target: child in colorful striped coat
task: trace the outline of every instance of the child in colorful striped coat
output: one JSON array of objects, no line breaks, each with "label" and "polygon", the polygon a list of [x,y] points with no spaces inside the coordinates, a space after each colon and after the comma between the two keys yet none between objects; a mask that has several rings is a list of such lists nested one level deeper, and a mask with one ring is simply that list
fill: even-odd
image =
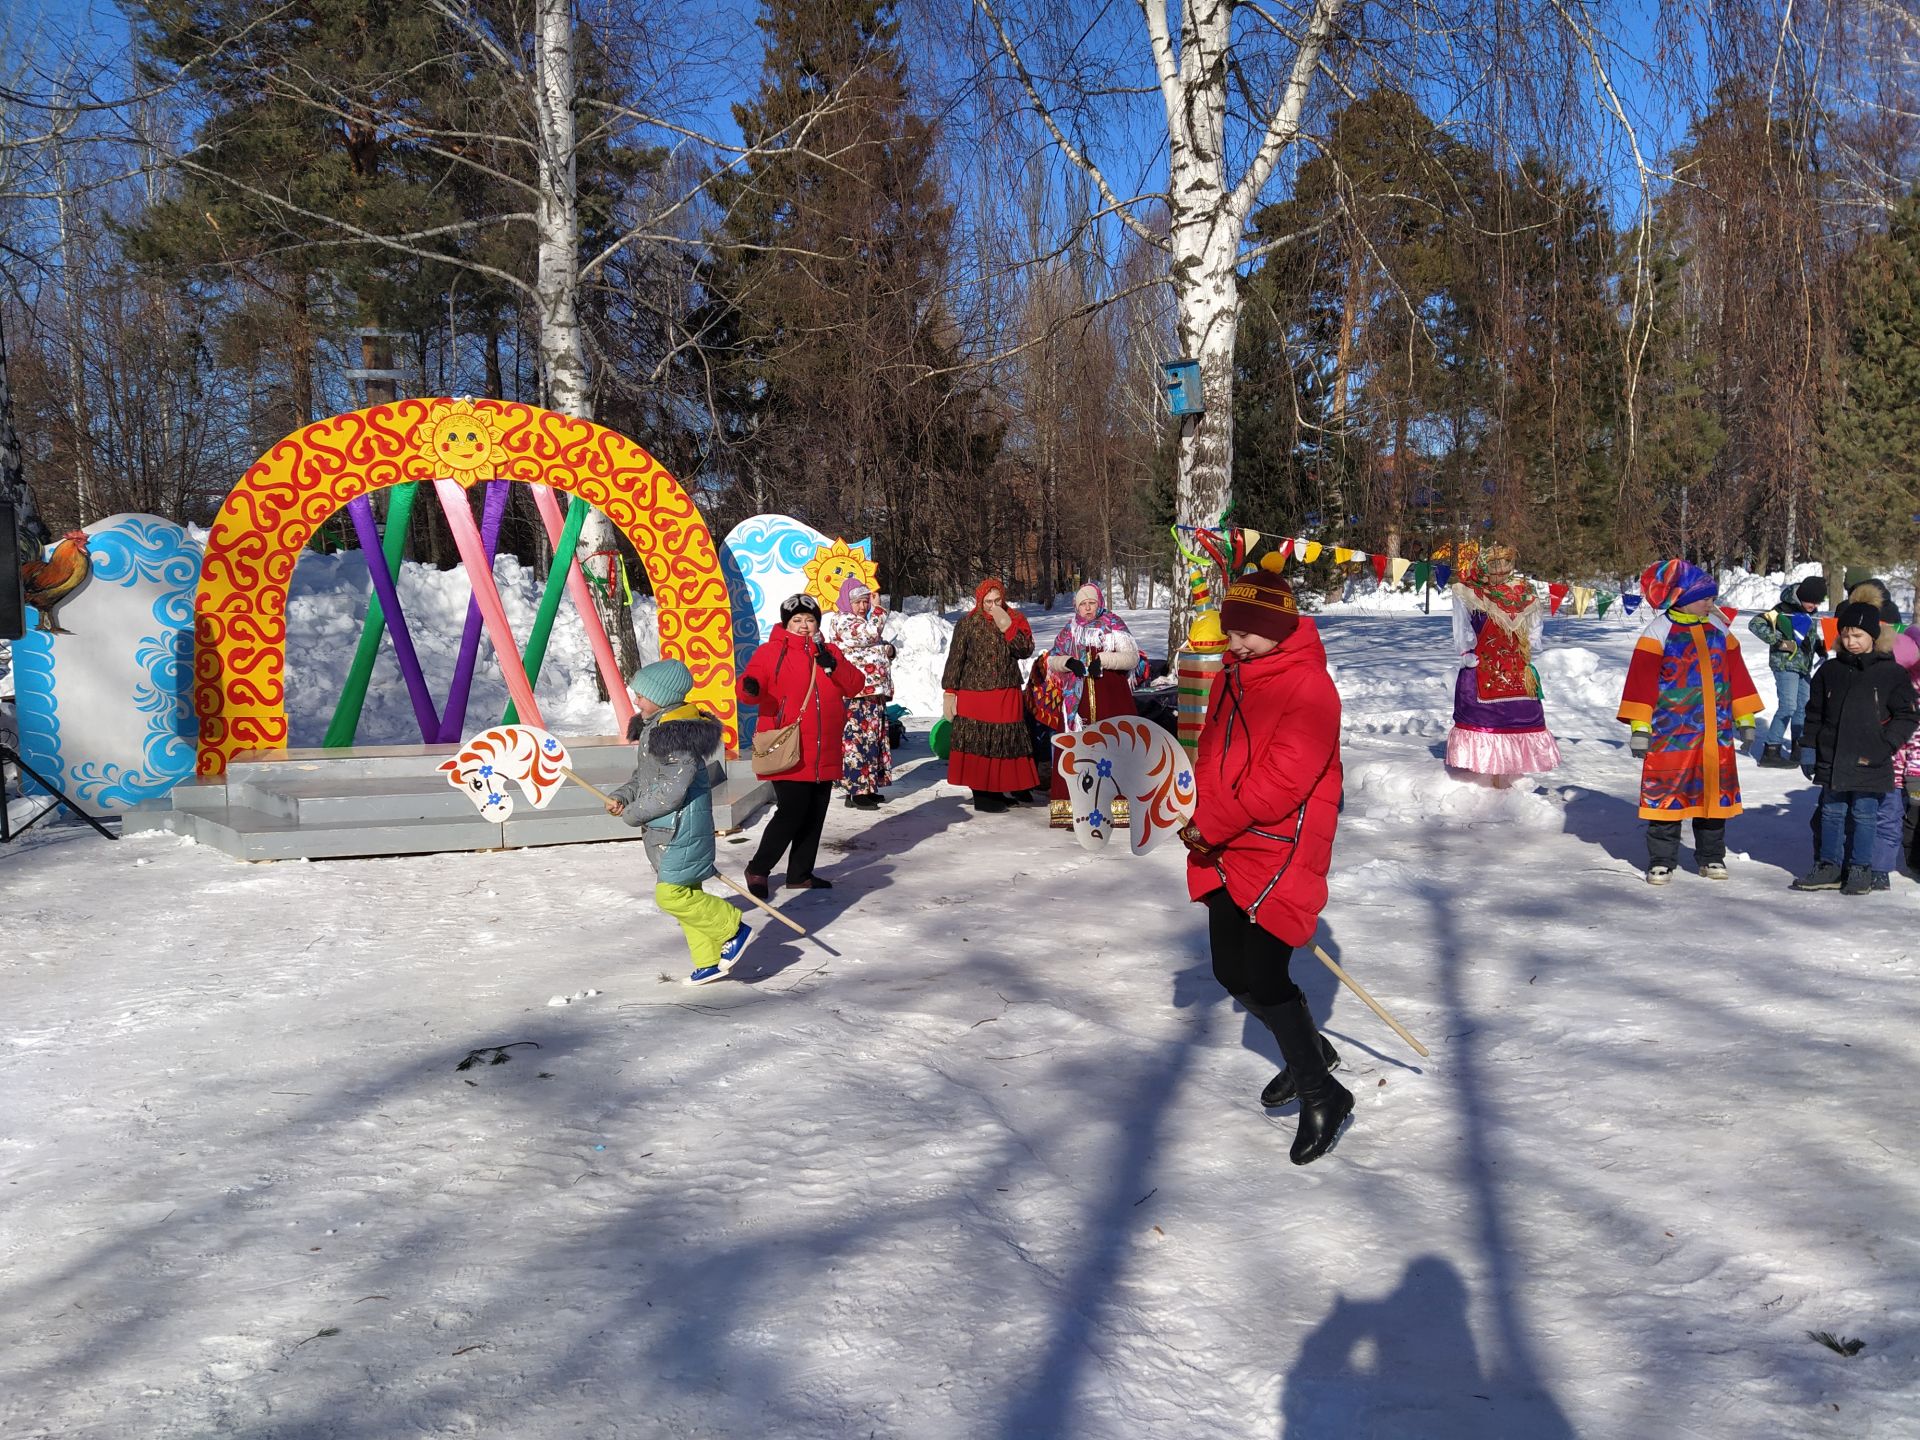
[{"label": "child in colorful striped coat", "polygon": [[1673,559],[1649,568],[1641,578],[1641,593],[1656,613],[1635,645],[1617,718],[1630,726],[1630,750],[1643,758],[1639,814],[1648,821],[1649,884],[1667,885],[1677,864],[1682,820],[1692,819],[1697,867],[1704,878],[1726,880],[1725,820],[1742,812],[1735,747],[1751,744],[1756,715],[1763,707],[1730,628],[1730,615],[1713,603],[1718,587],[1713,576],[1682,559]]}]

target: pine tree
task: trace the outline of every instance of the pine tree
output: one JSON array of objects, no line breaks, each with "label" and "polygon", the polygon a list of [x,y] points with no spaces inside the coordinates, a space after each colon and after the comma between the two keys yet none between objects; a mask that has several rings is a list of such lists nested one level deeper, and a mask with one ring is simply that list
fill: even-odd
[{"label": "pine tree", "polygon": [[1850,262],[1845,286],[1848,328],[1823,426],[1821,462],[1824,480],[1821,516],[1824,532],[1839,560],[1878,563],[1894,559],[1908,549],[1920,502],[1920,313],[1920,194],[1904,199],[1894,211],[1887,231],[1867,242]]},{"label": "pine tree", "polygon": [[[710,239],[712,258],[702,277],[710,301],[702,320],[703,356],[716,378],[717,407],[746,507],[795,510],[823,529],[850,536],[875,533],[896,586],[926,584],[941,566],[942,515],[955,491],[977,482],[997,447],[978,398],[935,374],[953,364],[958,346],[952,318],[940,300],[953,217],[934,166],[936,139],[932,125],[914,111],[891,0],[767,0],[757,23],[766,37],[761,89],[733,112],[747,144],[766,147],[739,175],[718,180],[713,191],[725,218]],[[832,96],[830,109],[808,122],[807,113]]]}]

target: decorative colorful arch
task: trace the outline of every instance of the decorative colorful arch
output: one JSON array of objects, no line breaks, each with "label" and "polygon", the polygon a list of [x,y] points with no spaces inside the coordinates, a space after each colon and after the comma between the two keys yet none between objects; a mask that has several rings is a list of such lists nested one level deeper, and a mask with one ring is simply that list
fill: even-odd
[{"label": "decorative colorful arch", "polygon": [[[434,396],[377,406],[316,422],[274,444],[230,492],[210,530],[195,603],[194,706],[201,726],[196,771],[203,776],[221,775],[233,757],[245,751],[285,747],[288,736],[284,689],[287,591],[298,556],[317,527],[351,500],[376,489],[446,476],[450,466],[434,453],[432,411],[451,402]],[[667,470],[633,440],[592,422],[509,401],[472,400],[469,408],[494,434],[485,454],[460,457],[453,476],[464,485],[501,478],[545,485],[580,498],[608,517],[634,545],[652,582],[657,604],[661,654],[685,661],[695,676],[691,697],[721,719],[730,752],[738,743],[731,617],[727,590],[712,537],[691,500]]]}]

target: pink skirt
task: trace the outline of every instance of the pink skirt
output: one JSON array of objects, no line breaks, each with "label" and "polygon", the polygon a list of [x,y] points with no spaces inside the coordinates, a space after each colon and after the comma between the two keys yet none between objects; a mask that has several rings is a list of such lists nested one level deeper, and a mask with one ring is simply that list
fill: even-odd
[{"label": "pink skirt", "polygon": [[1557,768],[1561,758],[1555,738],[1545,729],[1518,731],[1494,731],[1456,725],[1449,730],[1445,762],[1450,768],[1486,775],[1519,775],[1545,773]]}]

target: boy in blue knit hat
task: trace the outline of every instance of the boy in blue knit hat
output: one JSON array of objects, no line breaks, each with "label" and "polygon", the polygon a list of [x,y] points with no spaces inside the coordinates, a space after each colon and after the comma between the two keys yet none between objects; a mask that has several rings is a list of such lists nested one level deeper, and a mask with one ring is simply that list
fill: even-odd
[{"label": "boy in blue knit hat", "polygon": [[707,761],[724,736],[720,721],[686,699],[694,680],[685,663],[668,658],[643,667],[631,682],[638,712],[629,723],[627,737],[638,745],[635,775],[614,792],[606,811],[644,829],[644,848],[657,873],[655,902],[682,925],[694,965],[689,981],[700,985],[725,977],[752,933],[732,904],[703,890],[705,879],[714,873],[715,839]]}]

